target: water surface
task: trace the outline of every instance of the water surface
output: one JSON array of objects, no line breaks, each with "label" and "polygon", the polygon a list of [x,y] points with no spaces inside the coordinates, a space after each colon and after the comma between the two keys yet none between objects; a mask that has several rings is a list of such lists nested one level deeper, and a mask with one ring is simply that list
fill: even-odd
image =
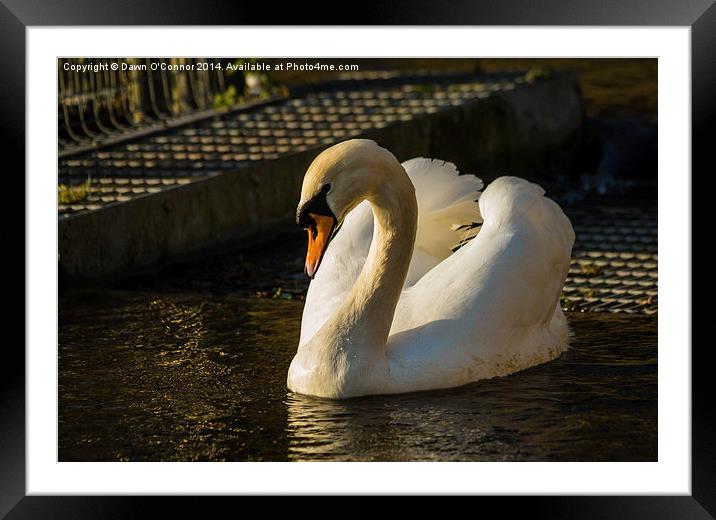
[{"label": "water surface", "polygon": [[286,460],[473,461],[657,461],[657,317],[572,312],[568,317],[574,333],[571,349],[555,361],[506,377],[479,382],[457,389],[392,396],[378,396],[339,401],[310,398],[291,393],[284,387],[287,369],[295,351],[303,301],[218,295],[132,291],[86,293],[60,299],[59,324],[59,459],[63,461],[282,461]]}]

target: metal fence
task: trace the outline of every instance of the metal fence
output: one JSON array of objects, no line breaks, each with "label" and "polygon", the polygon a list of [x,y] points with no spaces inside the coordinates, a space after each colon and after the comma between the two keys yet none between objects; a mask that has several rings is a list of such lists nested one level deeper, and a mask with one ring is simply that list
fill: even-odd
[{"label": "metal fence", "polygon": [[164,126],[189,115],[215,110],[217,96],[225,92],[228,82],[223,69],[212,66],[223,60],[200,58],[64,58],[58,60],[58,134],[60,155],[82,151],[154,126]]}]

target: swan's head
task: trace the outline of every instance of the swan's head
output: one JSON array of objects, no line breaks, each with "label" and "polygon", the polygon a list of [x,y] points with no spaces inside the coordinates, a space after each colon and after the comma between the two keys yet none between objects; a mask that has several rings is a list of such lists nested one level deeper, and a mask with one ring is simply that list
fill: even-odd
[{"label": "swan's head", "polygon": [[385,171],[400,165],[395,157],[388,151],[370,140],[360,139],[353,139],[336,144],[320,153],[309,167],[304,177],[301,194],[301,199],[297,209],[296,222],[308,232],[308,248],[305,265],[305,272],[311,279],[315,276],[329,243],[338,231],[346,215],[362,201],[370,198],[380,190],[385,178]]}]

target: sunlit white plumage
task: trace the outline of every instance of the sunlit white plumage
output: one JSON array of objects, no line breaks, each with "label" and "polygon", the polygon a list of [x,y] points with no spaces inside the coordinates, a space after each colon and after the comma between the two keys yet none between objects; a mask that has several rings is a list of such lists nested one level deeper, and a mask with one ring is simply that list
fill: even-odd
[{"label": "sunlit white plumage", "polygon": [[[472,237],[476,230],[464,229],[459,226],[482,223],[477,202],[483,185],[482,180],[472,175],[459,175],[454,163],[415,157],[402,164],[414,187],[418,206],[418,223],[415,244],[407,277],[404,285],[409,288],[422,276],[450,255],[457,244]],[[346,216],[344,223],[324,255],[321,267],[310,285],[306,298],[301,326],[300,344],[311,338],[344,299],[358,277],[368,254],[373,234],[373,214],[368,200],[362,202]]]},{"label": "sunlit white plumage", "polygon": [[[306,394],[335,398],[452,387],[487,378],[504,375],[553,359],[567,347],[568,328],[558,300],[568,269],[574,234],[568,219],[539,186],[514,177],[502,177],[492,182],[480,196],[482,182],[473,176],[459,175],[452,164],[416,158],[401,165],[389,152],[368,140],[350,140],[328,149],[315,160],[304,178],[302,205],[328,183],[332,183],[326,203],[343,224],[326,251],[307,296],[298,351],[288,373],[288,388]],[[453,254],[451,249],[470,233],[460,226],[485,221],[476,237]]]}]

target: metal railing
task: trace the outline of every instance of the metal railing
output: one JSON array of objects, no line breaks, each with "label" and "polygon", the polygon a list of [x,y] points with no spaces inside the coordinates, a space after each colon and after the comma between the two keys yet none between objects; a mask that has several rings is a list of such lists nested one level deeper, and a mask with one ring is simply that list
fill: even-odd
[{"label": "metal railing", "polygon": [[[159,126],[171,126],[189,116],[215,111],[217,96],[225,92],[228,82],[223,69],[211,66],[223,60],[199,58],[64,58],[58,60],[58,135],[60,156],[65,156],[144,133]],[[237,80],[243,81],[239,74]]]}]

